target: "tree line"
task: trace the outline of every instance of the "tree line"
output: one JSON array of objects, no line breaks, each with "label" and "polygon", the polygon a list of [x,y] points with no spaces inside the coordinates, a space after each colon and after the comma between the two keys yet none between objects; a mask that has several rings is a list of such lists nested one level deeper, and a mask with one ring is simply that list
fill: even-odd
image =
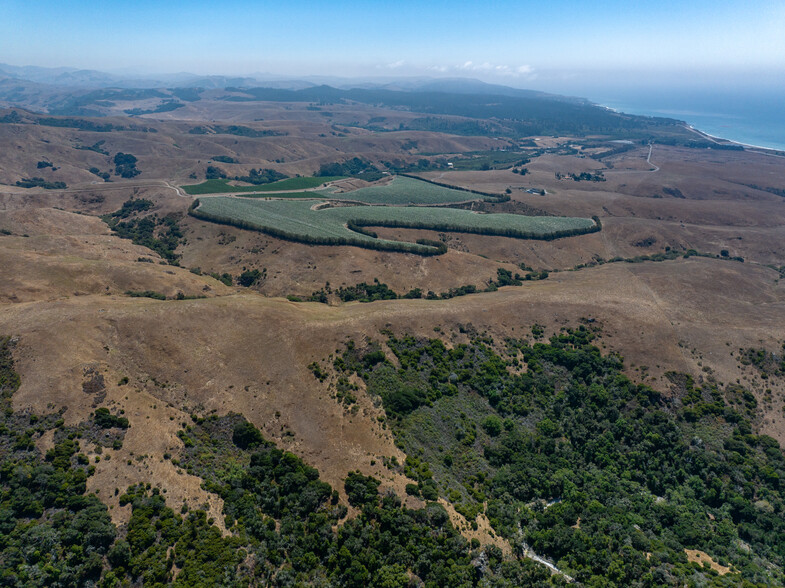
[{"label": "tree line", "polygon": [[411,178],[442,187],[448,188],[453,190],[462,191],[483,196],[484,201],[492,203],[500,203],[509,201],[511,199],[509,195],[496,193],[485,192],[453,185],[424,178],[408,173],[399,173],[399,175]]}]

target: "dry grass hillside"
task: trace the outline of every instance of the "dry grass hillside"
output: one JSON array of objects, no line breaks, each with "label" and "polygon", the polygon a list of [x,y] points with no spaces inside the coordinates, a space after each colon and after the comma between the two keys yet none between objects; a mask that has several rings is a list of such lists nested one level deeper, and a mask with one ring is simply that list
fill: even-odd
[{"label": "dry grass hillside", "polygon": [[[2,187],[0,198],[0,333],[16,337],[15,359],[23,384],[14,398],[15,409],[62,410],[69,425],[85,420],[97,405],[125,411],[131,425],[122,449],[106,451],[88,484],[111,506],[114,519],[121,522],[129,511],[120,507],[114,489],[149,480],[163,488],[172,505],[208,503],[217,521],[221,504],[168,458],[182,444],[176,433],[192,414],[241,412],[275,442],[301,456],[336,488],[351,469],[371,473],[401,492],[407,480],[383,467],[383,456],[404,458],[384,424],[378,402],[360,393],[358,411],[347,411],[306,366],[334,355],[347,340],[381,339],[381,330],[463,341],[462,326],[469,324],[496,337],[527,336],[534,323],[545,325],[548,335],[588,317],[601,327],[601,345],[624,356],[629,375],[667,392],[666,371],[676,371],[751,386],[765,411],[758,428],[785,444],[782,380],[762,381],[755,370],[738,362],[739,347],[778,349],[785,338],[785,289],[778,269],[785,257],[785,199],[760,188],[785,186],[784,161],[753,153],[719,152],[655,146],[652,157],[660,171],[650,172],[644,164],[648,149],[634,150],[605,163],[579,157],[546,154],[532,161],[525,177],[507,170],[432,172],[426,177],[495,193],[511,188],[512,201],[484,209],[602,217],[602,232],[548,242],[388,229],[379,234],[445,239],[450,251],[432,258],[352,248],[301,245],[184,216],[192,200],[171,187],[202,171],[211,155],[237,156],[243,167],[272,166],[286,173],[311,174],[320,164],[358,153],[373,159],[392,153],[409,158],[400,143],[416,138],[421,150],[455,153],[490,148],[497,140],[422,133],[371,134],[357,129],[320,138],[332,128],[311,111],[313,121],[269,105],[280,118],[247,125],[286,131],[286,136],[254,139],[221,135],[188,135],[191,121],[147,121],[158,133],[99,133],[26,125],[0,125],[0,183],[38,174],[35,161],[46,158],[61,169],[50,173],[70,186],[64,191]],[[521,272],[520,264],[551,272],[547,279],[448,300],[401,300],[327,305],[286,301],[285,294],[308,295],[328,282],[334,287],[379,279],[401,294],[414,287],[441,292],[470,283],[482,287],[502,268]],[[115,236],[98,216],[115,210],[131,197],[151,199],[156,215],[175,214],[186,238],[177,250],[182,268],[166,264],[155,252]],[[108,171],[108,156],[72,147],[101,141],[110,154],[121,151],[137,154],[142,175],[131,180],[95,185],[90,165]],[[664,252],[665,248],[745,259],[694,257],[637,263],[617,262],[570,271],[580,264]],[[266,269],[264,278],[253,288],[227,286],[204,273],[238,274],[246,268]],[[604,169],[605,183],[558,181],[554,174]],[[125,296],[129,290],[204,298],[165,301]],[[207,103],[199,102],[170,114],[205,120]],[[530,186],[547,190],[545,197],[524,192]],[[250,115],[234,107],[234,120],[248,120]]]},{"label": "dry grass hillside", "polygon": [[[18,113],[20,123],[0,125],[0,141],[4,146],[0,159],[0,183],[12,185],[21,178],[42,177],[49,181],[64,181],[70,187],[104,186],[104,181],[90,172],[91,167],[112,174],[112,181],[122,181],[114,172],[113,156],[118,152],[129,153],[138,158],[139,180],[164,179],[180,183],[195,183],[202,180],[211,159],[216,156],[231,157],[237,164],[215,163],[231,175],[246,175],[251,168],[274,168],[289,175],[312,175],[322,164],[336,162],[358,154],[372,161],[396,158],[415,162],[421,153],[457,153],[507,147],[510,141],[481,137],[463,137],[423,131],[406,131],[375,134],[358,126],[356,121],[351,125],[339,126],[320,117],[290,116],[290,111],[278,108],[275,116],[236,121],[230,118],[159,120],[115,117],[92,119],[101,125],[110,124],[121,128],[107,132],[35,124],[41,117],[20,109],[1,111]],[[233,125],[243,127],[239,132],[271,133],[271,136],[244,136],[225,132],[225,127]],[[38,161],[50,162],[55,167],[37,168]],[[195,135],[193,129],[204,129]]]},{"label": "dry grass hillside", "polygon": [[[97,401],[82,385],[94,370],[102,374],[106,389],[105,405],[124,409],[132,424],[125,445],[102,462],[92,482],[109,501],[116,480],[143,481],[153,476],[178,500],[186,495],[197,501],[207,499],[162,456],[177,448],[176,429],[191,414],[242,412],[269,436],[319,468],[325,479],[336,486],[346,472],[359,467],[399,486],[381,466],[381,457],[399,453],[377,419],[380,413],[371,400],[363,397],[358,414],[347,413],[305,366],[327,358],[348,339],[379,338],[382,329],[433,337],[436,327],[450,340],[462,339],[458,326],[468,324],[497,336],[525,335],[534,323],[546,324],[549,332],[578,323],[582,317],[594,318],[603,328],[603,345],[624,354],[633,376],[667,389],[663,373],[670,369],[717,377],[725,382],[748,377],[731,353],[740,347],[777,345],[785,315],[785,291],[776,283],[774,270],[721,260],[694,259],[636,265],[618,264],[555,275],[544,281],[446,301],[392,301],[332,307],[315,303],[295,303],[228,288],[215,281],[171,266],[134,262],[138,248],[107,234],[95,219],[44,208],[28,226],[31,237],[0,237],[4,261],[14,260],[14,280],[3,284],[0,330],[18,337],[17,360],[23,383],[14,406],[42,411],[64,408],[67,423],[85,420]],[[139,289],[209,291],[210,297],[201,300],[161,301],[127,298],[120,293],[130,285]],[[763,430],[782,439],[781,398],[776,394]],[[63,217],[57,231],[49,229],[52,214]],[[107,263],[94,259],[98,244]],[[74,242],[62,241],[64,225]],[[128,376],[127,385],[116,384]]]}]

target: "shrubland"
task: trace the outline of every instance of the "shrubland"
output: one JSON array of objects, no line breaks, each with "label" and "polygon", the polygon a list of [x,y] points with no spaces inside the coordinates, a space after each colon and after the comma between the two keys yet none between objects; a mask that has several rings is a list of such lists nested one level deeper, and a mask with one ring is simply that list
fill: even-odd
[{"label": "shrubland", "polygon": [[[586,585],[649,586],[707,582],[711,585],[780,585],[783,581],[783,480],[785,460],[776,440],[752,432],[757,415],[754,397],[737,386],[712,381],[698,385],[691,377],[673,374],[674,393],[665,395],[625,377],[620,356],[603,354],[592,344],[595,334],[585,326],[556,334],[548,342],[496,341],[475,332],[468,343],[446,347],[442,341],[390,336],[384,341],[349,345],[333,363],[338,376],[358,374],[370,395],[380,398],[399,445],[410,457],[404,472],[418,482],[411,492],[434,497],[436,490],[470,520],[484,512],[497,532],[512,542],[518,554],[529,549],[555,563],[559,569]],[[685,549],[702,550],[733,571],[725,576],[706,574],[687,562]],[[396,358],[395,366],[380,351],[382,342]]]}]

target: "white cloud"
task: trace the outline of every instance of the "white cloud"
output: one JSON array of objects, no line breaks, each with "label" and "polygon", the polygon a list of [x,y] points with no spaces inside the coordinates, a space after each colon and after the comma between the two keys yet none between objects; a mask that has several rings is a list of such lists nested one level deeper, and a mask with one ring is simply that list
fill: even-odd
[{"label": "white cloud", "polygon": [[378,64],[373,67],[380,70],[385,69],[399,69],[405,66],[406,62],[403,60],[399,60],[384,64]]},{"label": "white cloud", "polygon": [[466,76],[471,75],[490,80],[495,79],[523,80],[525,81],[537,78],[536,70],[530,65],[526,64],[514,65],[499,63],[493,63],[488,61],[480,62],[469,60],[456,64],[446,64],[415,65],[402,59],[373,66],[378,70],[395,70],[399,74],[416,75],[418,71],[422,73],[427,72],[434,74]]},{"label": "white cloud", "polygon": [[476,63],[470,60],[459,65],[453,66],[432,66],[428,69],[439,71],[467,71],[492,74],[499,76],[519,78],[530,78],[535,77],[535,71],[533,67],[527,64],[515,66],[511,66],[507,64],[496,64],[488,62]]}]

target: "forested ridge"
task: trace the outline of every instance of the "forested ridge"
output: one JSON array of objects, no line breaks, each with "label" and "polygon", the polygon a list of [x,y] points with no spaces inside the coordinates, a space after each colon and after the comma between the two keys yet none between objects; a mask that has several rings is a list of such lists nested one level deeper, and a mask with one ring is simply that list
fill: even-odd
[{"label": "forested ridge", "polygon": [[[91,427],[128,426],[122,417],[111,418],[100,408],[92,420],[77,427],[65,427],[59,413],[44,417],[13,412],[9,400],[21,383],[11,360],[12,339],[0,340],[0,387],[4,404],[0,424],[0,585],[9,586],[237,586],[260,585],[291,586],[408,586],[415,575],[429,586],[473,586],[485,577],[498,587],[547,582],[550,573],[530,560],[505,561],[499,548],[482,548],[465,540],[452,526],[444,509],[435,502],[420,510],[404,508],[395,493],[379,493],[379,481],[356,472],[349,473],[344,486],[351,505],[358,509],[358,516],[346,520],[347,507],[338,503],[338,492],[319,479],[319,472],[291,453],[280,451],[240,415],[193,417],[180,433],[184,448],[176,463],[204,478],[204,487],[225,499],[224,522],[231,534],[225,537],[204,510],[171,509],[158,489],[149,484],[129,487],[120,497],[120,505],[132,505],[130,523],[118,529],[111,523],[107,508],[95,495],[86,493],[86,480],[95,470],[81,450],[91,439]],[[35,438],[55,427],[55,447],[43,456],[34,447]]]},{"label": "forested ridge", "polygon": [[[20,384],[12,359],[13,339],[0,338],[0,459],[0,584],[11,586],[156,586],[170,583],[188,586],[304,585],[347,586],[535,586],[568,582],[522,554],[528,549],[549,560],[581,586],[782,586],[785,551],[782,488],[785,465],[782,451],[773,439],[752,433],[757,411],[754,397],[743,388],[671,373],[672,390],[666,395],[622,375],[623,358],[599,351],[590,325],[560,332],[546,342],[537,324],[530,336],[502,341],[460,326],[466,342],[447,346],[444,341],[386,333],[383,338],[348,344],[340,354],[312,367],[315,376],[343,394],[338,398],[350,411],[353,397],[345,394],[348,375],[359,374],[369,394],[380,399],[397,442],[409,456],[404,464],[385,458],[385,465],[412,478],[406,492],[424,498],[425,508],[411,510],[374,478],[350,471],[342,487],[356,515],[350,517],[335,488],[320,480],[318,471],[266,439],[241,414],[190,416],[180,432],[182,451],[166,458],[202,480],[205,489],[223,498],[225,536],[204,511],[165,503],[164,495],[148,484],[120,490],[120,501],[133,509],[128,525],[112,525],[106,506],[84,488],[95,467],[82,453],[109,432],[118,444],[132,422],[101,407],[78,427],[65,426],[60,414],[39,415],[12,411],[10,399]],[[471,522],[484,511],[497,533],[509,540],[514,556],[462,537],[435,499],[442,495]],[[724,575],[687,561],[685,549],[701,549],[731,571]],[[34,440],[54,427],[54,448],[41,456]]]},{"label": "forested ridge", "polygon": [[[227,101],[317,102],[323,105],[353,101],[433,115],[416,119],[402,128],[460,134],[493,136],[506,133],[512,136],[529,136],[547,134],[572,134],[583,135],[592,133],[615,134],[656,134],[660,128],[672,131],[679,122],[673,119],[636,116],[617,113],[586,102],[535,95],[517,95],[462,94],[436,91],[420,91],[406,92],[381,89],[338,89],[323,85],[299,90],[264,88],[226,88],[244,94],[221,97]],[[460,121],[439,119],[439,115],[468,117],[476,120]]]},{"label": "forested ridge", "polygon": [[[339,374],[359,373],[371,395],[380,397],[400,447],[410,456],[403,470],[418,482],[409,492],[431,498],[438,492],[470,520],[484,510],[497,532],[509,539],[519,554],[528,547],[580,582],[596,586],[727,585],[781,585],[785,541],[782,484],[785,468],[782,450],[774,439],[751,432],[758,412],[754,396],[740,386],[708,381],[699,385],[689,376],[669,373],[674,389],[666,396],[621,374],[623,361],[616,355],[604,355],[591,343],[595,335],[585,325],[538,342],[542,327],[534,326],[534,344],[524,340],[494,341],[481,335],[448,349],[440,339],[426,340],[389,336],[385,343],[400,365],[390,364],[377,341],[348,347],[333,363]],[[702,550],[733,571],[723,577],[688,564],[684,549]]]}]

